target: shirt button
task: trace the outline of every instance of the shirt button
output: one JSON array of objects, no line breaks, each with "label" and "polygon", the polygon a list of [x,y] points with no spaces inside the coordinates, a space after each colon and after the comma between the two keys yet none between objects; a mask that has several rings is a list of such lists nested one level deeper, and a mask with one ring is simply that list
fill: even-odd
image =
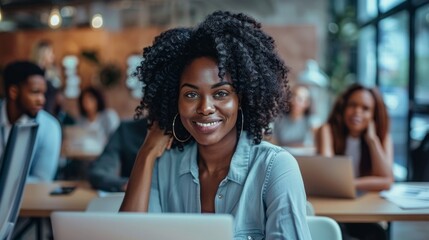
[{"label": "shirt button", "polygon": [[218,197],[219,199],[223,199],[223,195],[221,194],[219,194]]},{"label": "shirt button", "polygon": [[250,236],[247,236],[247,238],[248,240],[252,240],[254,239]]}]

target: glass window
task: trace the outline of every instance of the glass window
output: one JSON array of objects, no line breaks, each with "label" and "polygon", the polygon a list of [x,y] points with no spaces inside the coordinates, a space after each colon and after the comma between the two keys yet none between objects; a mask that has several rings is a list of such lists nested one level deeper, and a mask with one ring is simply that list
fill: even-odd
[{"label": "glass window", "polygon": [[399,4],[403,2],[405,2],[405,0],[381,0],[379,1],[380,5],[380,10],[381,12],[385,12],[391,9]]},{"label": "glass window", "polygon": [[415,67],[416,75],[416,83],[414,87],[415,91],[415,99],[416,103],[421,104],[429,104],[429,78],[428,80],[429,74],[429,15],[429,5],[425,5],[424,7],[418,9],[416,13],[416,20],[415,51],[416,63]]},{"label": "glass window", "polygon": [[358,6],[358,20],[361,22],[363,22],[375,17],[376,17],[377,13],[377,1],[371,0],[362,0],[357,2]]},{"label": "glass window", "polygon": [[358,77],[358,81],[363,84],[367,86],[375,86],[376,70],[376,45],[375,35],[376,31],[374,26],[371,25],[361,29],[358,42],[358,73],[357,71]]},{"label": "glass window", "polygon": [[420,114],[416,114],[412,117],[411,124],[411,130],[410,135],[413,142],[418,144],[419,142],[423,140],[424,136],[428,133],[429,129],[429,116],[427,115]]},{"label": "glass window", "polygon": [[384,87],[395,87],[406,88],[408,84],[409,68],[409,48],[408,25],[408,14],[405,12],[401,12],[390,17],[384,19],[380,21],[379,32],[380,30],[380,39],[378,51],[379,55],[378,61],[380,85]]},{"label": "glass window", "polygon": [[413,3],[416,5],[424,2],[428,0],[413,0]]},{"label": "glass window", "polygon": [[379,86],[384,98],[386,105],[388,109],[391,122],[391,127],[390,131],[393,139],[395,155],[395,162],[406,167],[407,151],[407,138],[408,132],[407,127],[408,117],[408,88],[409,66],[409,52],[408,13],[403,11],[379,21],[379,43],[377,64],[379,69]]}]

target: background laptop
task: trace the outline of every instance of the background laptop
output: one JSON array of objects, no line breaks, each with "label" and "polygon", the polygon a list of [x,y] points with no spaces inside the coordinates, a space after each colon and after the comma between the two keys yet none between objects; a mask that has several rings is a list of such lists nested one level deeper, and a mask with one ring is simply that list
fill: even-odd
[{"label": "background laptop", "polygon": [[11,234],[17,219],[22,199],[22,195],[25,183],[33,153],[33,147],[35,142],[38,126],[38,124],[34,122],[30,122],[24,124],[18,123],[13,126],[9,135],[7,142],[0,160],[0,240],[9,239],[11,238]]},{"label": "background laptop", "polygon": [[339,156],[329,157],[319,156],[295,156],[299,165],[303,179],[307,196],[320,196],[327,197],[350,198],[356,198],[356,190],[354,184],[354,177],[353,166],[351,158],[347,156]]},{"label": "background laptop", "polygon": [[121,239],[134,240],[168,240],[175,239],[198,240],[204,239],[205,240],[233,240],[233,219],[231,215],[213,214],[174,214],[128,213],[84,212],[55,212],[51,214],[54,239],[59,240],[92,239],[115,240]]}]

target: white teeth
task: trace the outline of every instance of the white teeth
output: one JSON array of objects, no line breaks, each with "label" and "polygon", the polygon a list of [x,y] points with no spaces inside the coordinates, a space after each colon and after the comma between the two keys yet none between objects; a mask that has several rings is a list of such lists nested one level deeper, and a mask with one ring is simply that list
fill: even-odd
[{"label": "white teeth", "polygon": [[204,123],[196,122],[197,125],[203,127],[208,127],[216,125],[218,122],[217,120],[216,122]]}]

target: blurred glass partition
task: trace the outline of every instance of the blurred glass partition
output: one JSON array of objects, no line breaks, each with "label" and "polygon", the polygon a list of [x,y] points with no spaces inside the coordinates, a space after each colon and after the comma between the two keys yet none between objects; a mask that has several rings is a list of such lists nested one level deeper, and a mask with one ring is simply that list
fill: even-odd
[{"label": "blurred glass partition", "polygon": [[414,87],[415,95],[415,104],[429,104],[429,78],[429,37],[429,3],[423,7],[418,9],[416,12],[415,27],[416,27],[415,44],[415,58],[416,66],[415,64],[416,78]]},{"label": "blurred glass partition", "polygon": [[407,12],[402,11],[383,19],[379,23],[378,63],[378,74],[379,86],[388,109],[391,122],[391,126],[390,130],[394,144],[394,153],[395,163],[405,166],[407,165],[407,141],[408,105],[408,89],[409,67],[409,31],[408,27],[409,23],[409,17]]},{"label": "blurred glass partition", "polygon": [[[380,10],[381,12],[385,12],[388,11],[401,3],[405,2],[405,0],[379,0]],[[375,2],[377,1],[372,1]]]},{"label": "blurred glass partition", "polygon": [[378,12],[377,5],[377,1],[371,0],[359,0],[361,1],[357,1],[358,7],[358,19],[361,23],[362,22],[366,21],[377,16]]},{"label": "blurred glass partition", "polygon": [[375,39],[376,35],[376,31],[374,25],[369,25],[361,30],[360,33],[358,43],[358,65],[357,67],[358,81],[363,84],[367,86],[374,86],[376,83],[376,41]]}]

